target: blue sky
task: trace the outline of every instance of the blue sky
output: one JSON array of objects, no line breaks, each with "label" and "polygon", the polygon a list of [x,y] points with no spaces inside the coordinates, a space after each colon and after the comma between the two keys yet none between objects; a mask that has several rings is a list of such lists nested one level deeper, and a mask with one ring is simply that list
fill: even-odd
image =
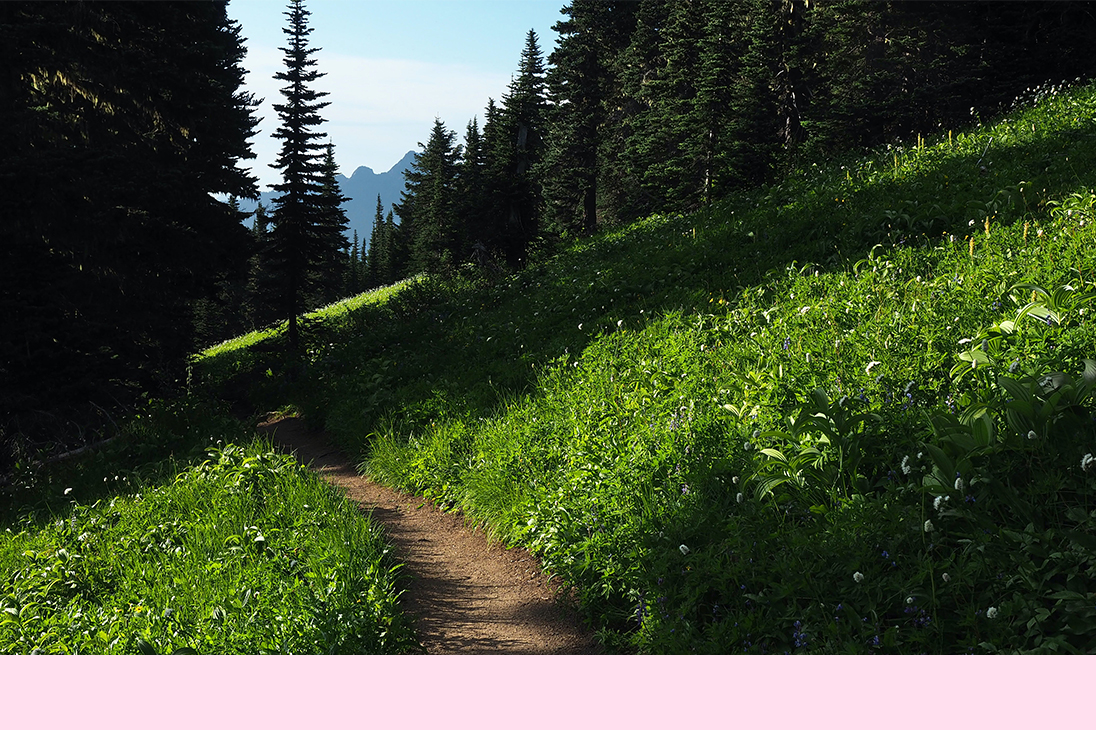
[{"label": "blue sky", "polygon": [[[327,74],[315,83],[316,90],[329,92],[322,115],[328,120],[321,128],[334,143],[339,170],[349,177],[358,166],[368,166],[384,173],[427,138],[437,116],[462,139],[467,122],[475,115],[482,126],[484,109],[489,97],[499,100],[517,70],[528,29],[536,31],[546,60],[557,38],[551,27],[563,17],[559,12],[568,0],[305,0],[313,31],[309,37],[319,71]],[[278,153],[278,143],[270,137],[279,122],[271,104],[283,101],[273,74],[282,70],[286,2],[275,0],[230,0],[228,16],[240,22],[248,53],[244,61],[247,89],[265,100],[257,114],[264,118],[252,143],[258,158],[250,162],[263,190],[279,179],[279,172],[269,166]]]}]

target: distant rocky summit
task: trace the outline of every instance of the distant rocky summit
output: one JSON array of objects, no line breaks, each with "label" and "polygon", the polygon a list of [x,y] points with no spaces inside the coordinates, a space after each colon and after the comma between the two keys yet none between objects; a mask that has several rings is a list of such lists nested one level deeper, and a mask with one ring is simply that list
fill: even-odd
[{"label": "distant rocky summit", "polygon": [[[349,178],[340,174],[336,176],[342,195],[350,199],[344,206],[351,225],[346,233],[348,239],[352,241],[354,231],[357,231],[359,239],[363,244],[369,242],[376,208],[376,201],[379,193],[386,214],[393,203],[398,202],[404,186],[404,171],[410,167],[414,159],[414,152],[410,151],[387,172],[377,173],[367,166],[359,166]],[[264,206],[269,208],[275,195],[275,191],[265,191],[260,194],[260,199]],[[240,206],[247,211],[251,206],[246,201]]]}]

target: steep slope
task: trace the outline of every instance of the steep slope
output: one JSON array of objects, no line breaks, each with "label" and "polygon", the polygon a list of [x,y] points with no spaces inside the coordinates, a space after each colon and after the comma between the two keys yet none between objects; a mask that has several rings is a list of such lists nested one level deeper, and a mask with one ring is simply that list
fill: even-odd
[{"label": "steep slope", "polygon": [[1091,475],[1095,468],[1091,389],[1096,379],[1092,227],[1096,212],[1096,90],[1050,87],[994,124],[805,169],[781,185],[741,195],[692,216],[660,216],[572,245],[509,279],[488,284],[463,279],[415,282],[380,307],[350,312],[316,334],[310,377],[280,397],[291,397],[382,481],[462,511],[506,543],[526,546],[580,591],[584,608],[606,641],[647,651],[850,652],[1087,651],[1096,648],[1093,567]]}]

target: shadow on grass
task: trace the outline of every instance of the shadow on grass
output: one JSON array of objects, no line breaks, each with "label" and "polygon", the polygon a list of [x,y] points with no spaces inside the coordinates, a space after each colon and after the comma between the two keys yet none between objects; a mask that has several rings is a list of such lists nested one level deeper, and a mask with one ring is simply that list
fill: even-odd
[{"label": "shadow on grass", "polygon": [[949,232],[961,239],[990,217],[994,226],[1007,226],[1020,219],[1038,223],[1049,215],[1048,201],[1096,184],[1096,123],[1082,115],[1050,134],[1027,122],[1006,122],[952,142],[903,152],[880,150],[848,169],[835,163],[789,179],[781,185],[734,196],[691,216],[658,216],[571,245],[557,255],[533,262],[525,271],[499,282],[461,276],[415,281],[390,297],[384,307],[366,307],[312,323],[304,330],[304,361],[297,367],[286,366],[284,334],[278,334],[261,344],[211,357],[198,364],[199,380],[220,396],[262,410],[296,403],[315,426],[326,426],[349,453],[360,454],[371,434],[387,431],[408,438],[448,419],[482,419],[536,389],[540,374],[554,363],[573,361],[595,338],[620,330],[637,330],[672,311],[710,311],[709,301],[761,283],[793,262],[827,268],[847,267],[876,247],[930,245]]}]

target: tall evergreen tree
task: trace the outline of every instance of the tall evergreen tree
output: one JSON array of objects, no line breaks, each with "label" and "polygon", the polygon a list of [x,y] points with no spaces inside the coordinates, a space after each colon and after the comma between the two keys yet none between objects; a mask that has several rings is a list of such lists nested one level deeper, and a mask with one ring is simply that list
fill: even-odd
[{"label": "tall evergreen tree", "polygon": [[394,205],[387,213],[384,226],[382,239],[385,243],[385,263],[386,283],[392,283],[418,272],[412,271],[410,266],[411,256],[411,250],[409,237],[400,225],[397,225],[394,219]]},{"label": "tall evergreen tree", "polygon": [[247,234],[238,212],[212,194],[255,197],[255,180],[236,163],[253,157],[249,139],[255,132],[254,99],[243,90],[243,41],[239,26],[228,18],[225,3],[56,3],[0,3],[0,124],[5,136],[0,166],[0,304],[5,312],[0,344],[0,429],[30,430],[29,423],[59,409],[80,420],[76,411],[99,412],[89,402],[107,405],[158,389],[180,377],[195,340],[192,315],[197,302],[222,300],[247,253]]},{"label": "tall evergreen tree", "polygon": [[370,235],[367,259],[367,287],[372,288],[389,282],[390,273],[388,264],[387,243],[388,236],[385,227],[384,210],[380,194],[378,193],[375,214]]},{"label": "tall evergreen tree", "polygon": [[364,268],[364,254],[360,249],[360,243],[356,228],[353,232],[349,255],[349,262],[346,274],[346,290],[348,294],[354,294],[363,290],[362,272]]},{"label": "tall evergreen tree", "polygon": [[400,230],[410,246],[410,263],[415,274],[446,262],[457,263],[462,256],[458,223],[457,182],[458,163],[462,152],[461,146],[455,144],[456,133],[447,129],[440,119],[436,119],[428,143],[420,144],[422,152],[416,153],[411,167],[404,172],[405,187],[396,210],[400,217]]},{"label": "tall evergreen tree", "polygon": [[575,0],[561,11],[567,18],[552,27],[559,35],[556,49],[549,58],[547,81],[549,103],[549,131],[541,169],[547,229],[553,232],[590,235],[596,230],[598,217],[598,183],[601,176],[603,137],[609,116],[609,100],[614,90],[613,75],[615,58],[627,44],[634,14],[634,3]]},{"label": "tall evergreen tree", "polygon": [[317,200],[321,194],[322,151],[326,146],[316,141],[324,135],[315,129],[325,121],[318,113],[330,103],[319,100],[328,93],[316,91],[311,85],[324,75],[315,69],[316,61],[312,56],[320,49],[309,48],[308,37],[312,30],[307,23],[310,13],[305,9],[303,0],[292,0],[287,11],[288,27],[283,29],[287,36],[287,47],[282,48],[286,70],[275,74],[275,78],[287,84],[280,90],[286,102],[273,105],[282,123],[273,136],[282,141],[279,157],[271,166],[282,171],[283,182],[273,186],[278,195],[274,200],[274,230],[271,251],[271,269],[277,277],[283,314],[288,320],[289,347],[294,353],[299,351],[298,317],[302,306],[302,297],[310,275],[329,257],[331,242],[323,236],[325,220]]},{"label": "tall evergreen tree", "polygon": [[500,188],[502,212],[505,217],[501,247],[508,263],[517,269],[524,262],[529,244],[540,235],[539,215],[541,194],[539,181],[535,173],[543,153],[543,142],[547,101],[544,63],[535,31],[529,30],[520,60],[518,75],[512,82],[503,100],[503,112],[499,121],[503,144],[491,151],[500,156],[495,164],[501,169]]},{"label": "tall evergreen tree", "polygon": [[312,307],[328,303],[346,294],[345,283],[348,272],[349,263],[347,250],[349,246],[345,233],[349,228],[349,220],[343,206],[350,199],[342,195],[337,179],[337,167],[334,156],[334,145],[328,142],[325,148],[319,176],[319,190],[316,197],[317,235],[319,239],[321,256],[311,282],[311,296],[304,300]]},{"label": "tall evergreen tree", "polygon": [[487,151],[484,138],[480,131],[477,118],[473,118],[467,125],[456,185],[457,197],[457,217],[460,224],[459,234],[463,251],[482,261],[487,253],[489,223]]}]

